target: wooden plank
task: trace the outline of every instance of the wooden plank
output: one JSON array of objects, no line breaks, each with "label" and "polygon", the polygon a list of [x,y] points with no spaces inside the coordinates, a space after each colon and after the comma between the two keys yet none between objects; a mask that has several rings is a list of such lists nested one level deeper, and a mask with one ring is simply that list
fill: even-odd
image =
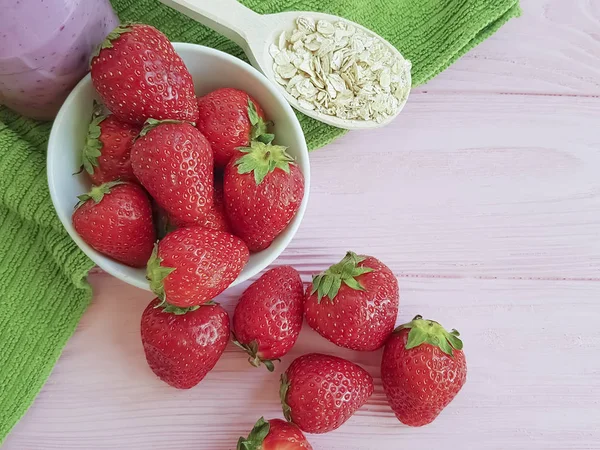
[{"label": "wooden plank", "polygon": [[[381,388],[378,365],[381,353],[359,353],[339,349],[305,328],[292,354],[285,358],[275,374],[248,366],[242,353],[230,345],[218,365],[199,386],[189,391],[178,391],[161,383],[146,366],[139,338],[139,316],[151,296],[105,275],[93,275],[96,300],[66,350],[50,380],[23,422],[17,426],[4,447],[8,450],[37,449],[135,449],[160,448],[230,450],[259,416],[280,417],[278,401],[278,373],[298,355],[315,350],[349,357],[373,373],[377,387],[372,399],[342,428],[326,435],[309,436],[316,450],[389,450],[401,448],[528,449],[556,450],[597,448],[600,441],[600,359],[596,356],[600,340],[599,283],[595,282],[401,278],[401,322],[419,313],[462,331],[469,368],[468,383],[453,403],[431,426],[415,429],[400,425],[388,408]],[[219,298],[231,312],[241,287]]]},{"label": "wooden plank", "polygon": [[600,113],[600,99],[526,96],[465,95],[449,94],[415,94],[398,122],[379,133],[355,132],[311,156],[312,178],[311,200],[299,233],[281,259],[281,263],[293,263],[309,271],[319,270],[349,249],[386,256],[385,261],[400,274],[420,276],[454,276],[598,279],[600,271],[600,135],[597,130]]},{"label": "wooden plank", "polygon": [[471,51],[442,74],[418,90],[431,92],[456,91],[467,92],[522,93],[600,96],[600,3],[596,0],[521,0],[523,14],[520,18],[509,21],[500,31]]}]

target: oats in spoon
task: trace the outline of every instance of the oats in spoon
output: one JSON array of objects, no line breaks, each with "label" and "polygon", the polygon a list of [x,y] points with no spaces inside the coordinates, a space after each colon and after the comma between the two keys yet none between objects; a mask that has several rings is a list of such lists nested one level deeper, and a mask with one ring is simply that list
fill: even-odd
[{"label": "oats in spoon", "polygon": [[394,115],[405,101],[410,90],[410,77],[411,63],[390,50],[382,40],[344,21],[331,22],[324,20],[316,21],[310,17],[302,16],[297,19],[293,30],[283,32],[276,43],[270,45],[270,53],[274,60],[273,68],[276,79],[304,108],[343,119],[382,122]]}]

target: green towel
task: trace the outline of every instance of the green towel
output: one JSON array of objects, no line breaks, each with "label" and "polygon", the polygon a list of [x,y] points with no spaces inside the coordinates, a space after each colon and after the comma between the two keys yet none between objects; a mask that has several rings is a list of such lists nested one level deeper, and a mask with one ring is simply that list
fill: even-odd
[{"label": "green towel", "polygon": [[[45,150],[50,124],[25,119],[0,106],[0,443],[33,402],[91,299],[91,290],[84,278],[93,265],[77,248],[63,229],[53,210],[46,183],[45,168]],[[493,33],[508,20],[521,14],[517,0],[242,0],[245,4],[261,14],[289,10],[315,10],[346,17],[373,29],[398,47],[403,54],[413,62],[413,85],[420,85],[435,76],[470,49]],[[113,5],[123,21],[134,21],[152,24],[167,34],[171,40],[200,43],[243,57],[242,52],[233,43],[153,0],[113,0]],[[310,148],[315,149],[328,143],[345,132],[299,115]]]}]

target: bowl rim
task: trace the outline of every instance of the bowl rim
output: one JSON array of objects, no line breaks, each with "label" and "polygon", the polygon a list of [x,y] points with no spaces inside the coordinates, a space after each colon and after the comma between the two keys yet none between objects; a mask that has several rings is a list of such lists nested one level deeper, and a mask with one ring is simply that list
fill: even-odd
[{"label": "bowl rim", "polygon": [[[282,233],[284,238],[273,243],[269,248],[273,251],[253,269],[240,275],[227,288],[237,285],[253,277],[271,265],[289,245],[295,236],[304,216],[309,199],[311,175],[309,153],[305,137],[299,121],[293,109],[277,87],[261,72],[246,62],[225,52],[199,44],[176,42],[172,42],[177,53],[184,50],[211,55],[234,64],[260,80],[262,84],[270,94],[276,98],[286,112],[291,118],[291,124],[296,134],[300,137],[297,150],[302,157],[304,165],[298,165],[304,176],[304,195],[299,208],[291,222]],[[57,183],[54,176],[55,168],[53,155],[60,146],[57,130],[75,99],[88,83],[92,83],[89,71],[77,84],[68,95],[53,122],[48,141],[46,159],[47,167],[46,172],[50,196],[56,213],[64,228],[79,248],[100,268],[111,275],[133,286],[150,291],[149,283],[140,281],[138,277],[132,276],[120,270],[124,264],[103,255],[107,260],[107,265],[96,257],[102,255],[84,241],[75,230],[72,224],[72,215],[65,216],[58,207],[59,199]]]}]

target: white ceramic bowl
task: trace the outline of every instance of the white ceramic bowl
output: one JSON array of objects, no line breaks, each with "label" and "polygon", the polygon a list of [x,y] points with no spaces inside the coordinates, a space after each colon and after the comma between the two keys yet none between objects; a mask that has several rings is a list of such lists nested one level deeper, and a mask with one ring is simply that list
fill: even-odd
[{"label": "white ceramic bowl", "polygon": [[[218,88],[231,87],[245,90],[259,102],[269,119],[274,121],[275,143],[288,147],[288,152],[295,157],[305,179],[305,194],[297,214],[288,226],[267,249],[251,255],[248,263],[238,278],[233,282],[232,286],[251,278],[270,265],[288,245],[297,231],[306,209],[310,185],[310,173],[308,151],[301,127],[292,109],[277,88],[265,77],[250,65],[226,53],[199,45],[183,43],[173,43],[174,47],[185,63],[193,78],[197,95],[203,95]],[[145,270],[131,268],[99,253],[84,242],[73,228],[71,219],[78,195],[89,191],[90,182],[86,174],[73,175],[81,165],[81,152],[86,136],[94,99],[99,100],[88,74],[73,90],[61,108],[54,122],[49,139],[47,158],[47,172],[50,194],[60,220],[76,244],[102,269],[125,282],[149,291],[149,285],[145,277]]]}]

